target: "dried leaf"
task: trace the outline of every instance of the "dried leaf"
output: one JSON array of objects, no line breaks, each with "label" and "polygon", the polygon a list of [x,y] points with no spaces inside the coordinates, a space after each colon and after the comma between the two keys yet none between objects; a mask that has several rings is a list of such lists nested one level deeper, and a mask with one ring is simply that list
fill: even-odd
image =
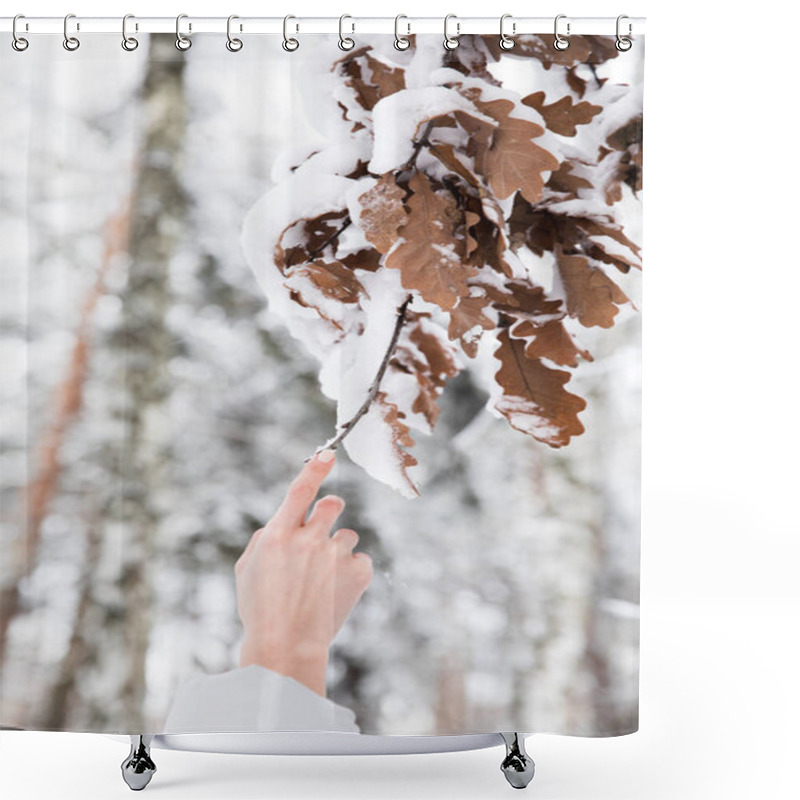
[{"label": "dried leaf", "polygon": [[398,239],[398,229],[406,223],[407,216],[403,201],[405,193],[397,184],[393,173],[389,172],[382,175],[374,186],[357,198],[361,206],[360,223],[365,236],[381,254],[387,253]]},{"label": "dried leaf", "polygon": [[513,427],[552,447],[560,447],[569,443],[570,437],[584,433],[584,426],[576,415],[588,405],[584,399],[567,391],[564,387],[571,377],[570,372],[545,366],[540,359],[527,357],[525,353],[525,343],[517,339],[511,338],[507,329],[501,329],[497,336],[499,345],[493,356],[501,362],[501,366],[495,375],[498,385],[503,389],[503,395],[495,403],[494,407],[505,416]]},{"label": "dried leaf", "polygon": [[302,218],[288,226],[282,231],[275,249],[274,260],[277,267],[286,275],[288,268],[312,260],[314,256],[321,255],[329,245],[334,253],[336,238],[335,234],[343,225],[348,213],[345,209],[329,211],[312,218]]},{"label": "dried leaf", "polygon": [[477,296],[469,296],[460,298],[458,305],[450,311],[450,320],[448,330],[448,335],[451,340],[459,340],[462,348],[469,357],[474,358],[477,352],[478,344],[482,330],[489,330],[495,328],[495,322],[483,312],[490,304],[491,298],[484,294]]},{"label": "dried leaf", "polygon": [[541,199],[544,183],[541,173],[559,168],[559,161],[547,150],[534,143],[532,139],[543,134],[545,129],[533,122],[509,115],[515,107],[511,100],[503,99],[484,101],[478,99],[474,90],[466,90],[479,109],[496,120],[498,124],[492,135],[491,143],[483,159],[476,159],[476,166],[482,160],[482,171],[497,197],[503,200],[518,190],[529,203],[536,203]]},{"label": "dried leaf", "polygon": [[642,170],[643,160],[642,137],[642,116],[639,115],[626,123],[607,137],[606,142],[612,149],[601,147],[599,162],[608,157],[615,159],[615,163],[609,179],[604,188],[606,203],[610,205],[621,200],[623,195],[622,187],[625,183],[635,192],[642,190]]},{"label": "dried leaf", "polygon": [[417,323],[407,333],[406,340],[416,347],[410,347],[404,344],[398,346],[390,363],[391,367],[413,374],[419,384],[419,392],[412,405],[411,410],[416,413],[422,413],[426,418],[432,431],[440,411],[436,401],[448,379],[458,374],[459,369],[456,365],[452,352],[434,332]]},{"label": "dried leaf", "polygon": [[602,111],[602,107],[585,101],[574,104],[571,95],[566,95],[552,104],[544,105],[545,92],[539,91],[523,97],[521,102],[525,105],[535,109],[541,113],[548,129],[558,134],[571,137],[577,134],[577,125],[590,123],[595,115]]},{"label": "dried leaf", "polygon": [[392,441],[392,450],[399,464],[402,473],[410,488],[418,497],[420,493],[418,488],[407,473],[407,468],[418,464],[417,458],[402,448],[407,447],[412,447],[415,442],[411,435],[409,426],[403,421],[405,413],[400,411],[397,404],[389,400],[387,395],[383,390],[378,390],[372,404],[376,406],[385,422],[389,424],[393,432]]},{"label": "dried leaf", "polygon": [[458,298],[468,295],[469,289],[466,281],[477,273],[477,268],[462,260],[454,233],[455,228],[454,219],[455,202],[450,195],[443,196],[435,192],[429,178],[423,173],[416,171],[408,182],[413,193],[407,202],[409,212],[406,223],[400,230],[402,241],[387,255],[385,267],[400,269],[403,288],[418,291],[425,300],[439,305],[443,310],[448,310],[457,304]]},{"label": "dried leaf", "polygon": [[375,248],[370,248],[361,250],[341,256],[339,260],[344,264],[351,269],[363,269],[367,271],[374,272],[381,267],[381,255]]},{"label": "dried leaf", "polygon": [[575,198],[579,197],[579,189],[592,189],[593,187],[590,181],[577,175],[573,174],[574,164],[569,161],[565,160],[561,164],[558,170],[554,171],[545,185],[550,191],[568,195],[569,198]]},{"label": "dried leaf", "polygon": [[457,174],[473,187],[479,188],[480,182],[472,172],[458,159],[453,145],[446,143],[437,143],[431,145],[430,150],[448,169]]},{"label": "dried leaf", "polygon": [[629,298],[605,273],[602,269],[591,265],[588,258],[580,255],[571,255],[564,253],[561,247],[556,245],[556,258],[558,271],[566,296],[566,304],[569,315],[577,318],[586,327],[597,326],[608,328],[614,324],[614,318],[618,311],[618,305],[629,302]]},{"label": "dried leaf", "polygon": [[362,295],[368,295],[365,289],[352,270],[337,261],[326,262],[317,260],[306,264],[295,266],[289,269],[285,286],[302,292],[302,281],[307,280],[323,293],[328,298],[347,304],[357,303]]},{"label": "dried leaf", "polygon": [[[627,273],[631,266],[640,268],[640,247],[628,238],[610,216],[603,218],[576,217],[554,213],[547,208],[533,208],[517,195],[508,222],[513,242],[521,240],[537,255],[554,252],[557,244],[564,250],[580,252],[597,261],[613,264],[621,271]],[[618,243],[621,248],[612,248],[608,242],[603,241],[606,237]]]},{"label": "dried leaf", "polygon": [[371,111],[380,99],[405,88],[404,70],[370,54],[371,45],[352,50],[334,63],[331,70],[346,77],[345,84],[353,90],[355,99],[362,109]]},{"label": "dried leaf", "polygon": [[508,280],[505,285],[505,290],[502,295],[493,298],[493,306],[498,310],[517,319],[527,319],[539,323],[545,319],[563,316],[564,311],[561,299],[548,299],[543,287],[518,280]]},{"label": "dried leaf", "polygon": [[590,352],[583,348],[579,348],[560,320],[554,320],[538,326],[528,320],[523,320],[510,331],[513,337],[526,340],[525,352],[526,358],[546,358],[560,365],[574,367],[579,366],[578,354],[588,361],[594,360]]}]

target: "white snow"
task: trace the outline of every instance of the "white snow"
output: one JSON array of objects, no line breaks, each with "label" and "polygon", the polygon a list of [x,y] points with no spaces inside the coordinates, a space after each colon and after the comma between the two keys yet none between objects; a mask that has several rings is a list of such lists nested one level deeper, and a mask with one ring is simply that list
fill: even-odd
[{"label": "white snow", "polygon": [[474,105],[456,90],[440,86],[427,86],[419,89],[410,89],[390,95],[380,100],[373,109],[374,148],[369,165],[370,172],[381,173],[398,168],[408,161],[412,154],[418,128],[425,120],[456,110],[462,110],[479,119],[495,124],[494,120],[478,111]]}]

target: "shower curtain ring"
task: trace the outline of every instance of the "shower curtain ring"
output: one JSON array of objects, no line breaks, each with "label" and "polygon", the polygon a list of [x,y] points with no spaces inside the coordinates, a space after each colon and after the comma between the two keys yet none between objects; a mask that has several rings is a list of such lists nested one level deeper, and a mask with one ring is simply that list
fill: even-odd
[{"label": "shower curtain ring", "polygon": [[[617,19],[616,30],[616,48],[620,51],[624,52],[630,50],[632,46],[632,40],[624,36],[620,36],[620,23],[622,19],[629,19],[627,15],[619,15]],[[628,34],[632,34],[632,24],[628,21]]]},{"label": "shower curtain ring", "polygon": [[[287,36],[288,24],[288,19],[297,19],[292,15],[287,15],[284,17],[283,28],[283,40],[282,45],[285,50],[291,52],[297,50],[299,46],[299,42],[297,38]],[[295,26],[296,31],[299,31],[299,26],[297,23]]]},{"label": "shower curtain ring", "polygon": [[[138,40],[134,37],[128,35],[127,30],[127,20],[135,17],[131,14],[127,14],[123,17],[122,26],[122,40],[121,45],[123,49],[130,52],[135,50],[138,48],[139,44]],[[138,30],[138,22],[136,25],[136,30]]]},{"label": "shower curtain ring", "polygon": [[457,48],[459,44],[458,38],[457,38],[460,33],[460,22],[456,21],[456,35],[452,38],[448,32],[448,23],[451,18],[456,18],[456,14],[447,14],[444,20],[444,47],[448,50],[453,50]]},{"label": "shower curtain ring", "polygon": [[[401,37],[399,33],[399,20],[403,18],[407,19],[407,15],[402,14],[395,16],[395,24],[394,28],[395,32],[395,36],[394,47],[398,50],[402,51],[407,50],[410,46],[410,40],[405,37]],[[407,25],[408,32],[410,35],[410,23],[406,23]]]},{"label": "shower curtain ring", "polygon": [[[181,19],[187,18],[188,14],[179,14],[176,19],[176,40],[175,44],[176,48],[182,51],[188,50],[192,45],[192,40],[181,33],[180,26]],[[188,28],[191,32],[191,23]]]},{"label": "shower curtain ring", "polygon": [[21,52],[27,49],[29,45],[29,43],[27,39],[18,35],[17,30],[17,19],[25,18],[24,15],[18,14],[13,18],[12,29],[12,46],[16,51]]},{"label": "shower curtain ring", "polygon": [[[559,19],[566,18],[566,14],[560,14],[555,17],[554,30],[555,35],[554,44],[554,48],[560,51],[566,50],[570,44],[568,40],[560,35],[558,29]],[[570,24],[568,20],[566,27],[567,36],[570,32]]]},{"label": "shower curtain ring", "polygon": [[[233,19],[239,19],[238,15],[232,15],[228,17],[227,26],[227,38],[226,47],[231,52],[237,52],[241,50],[243,46],[242,40],[238,38],[232,38],[231,31],[231,24]],[[240,31],[242,30],[242,26],[240,24]]]},{"label": "shower curtain ring", "polygon": [[[507,36],[504,31],[504,22],[507,18],[511,18],[512,14],[502,14],[500,21],[500,36],[499,45],[501,49],[508,50],[512,49],[516,44],[515,40]],[[512,34],[516,34],[516,26],[515,22],[512,22]]]},{"label": "shower curtain ring", "polygon": [[[70,13],[65,16],[64,21],[64,38],[63,45],[66,50],[71,51],[77,50],[80,45],[80,41],[75,37],[69,35],[68,28],[68,22],[70,18],[75,18],[75,14]],[[79,30],[79,24],[76,24],[76,29]]]},{"label": "shower curtain ring", "polygon": [[[352,38],[343,36],[343,23],[346,18],[352,19],[351,15],[347,14],[342,14],[339,20],[339,40],[338,45],[340,49],[347,51],[351,50],[356,45]],[[351,32],[355,32],[355,24],[351,22]]]}]

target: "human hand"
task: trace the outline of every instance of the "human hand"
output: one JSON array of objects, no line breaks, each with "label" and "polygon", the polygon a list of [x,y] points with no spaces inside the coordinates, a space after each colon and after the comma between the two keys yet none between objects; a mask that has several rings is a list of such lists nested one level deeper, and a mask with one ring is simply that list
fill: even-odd
[{"label": "human hand", "polygon": [[[372,580],[372,560],[367,553],[352,553],[359,536],[351,529],[338,529],[332,537],[328,533],[345,506],[344,499],[329,494],[316,502],[309,518],[305,521],[308,508],[334,462],[335,452],[326,450],[308,461],[290,485],[282,503],[268,523],[254,533],[235,566],[238,613],[245,631],[240,658],[240,667],[258,664],[294,678],[324,696],[328,650],[336,634]],[[323,460],[327,452],[331,460]]]}]

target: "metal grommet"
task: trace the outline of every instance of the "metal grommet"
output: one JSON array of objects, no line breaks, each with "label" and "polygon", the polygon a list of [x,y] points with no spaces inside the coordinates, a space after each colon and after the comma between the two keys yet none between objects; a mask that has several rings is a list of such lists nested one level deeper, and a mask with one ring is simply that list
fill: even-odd
[{"label": "metal grommet", "polygon": [[[284,17],[283,28],[283,39],[282,46],[285,51],[292,52],[298,49],[299,45],[299,41],[295,38],[287,36],[288,22],[289,19],[297,19],[292,15],[288,15]],[[299,25],[296,24],[296,31],[299,31]]]},{"label": "metal grommet", "polygon": [[[339,20],[339,40],[338,45],[341,50],[347,51],[351,50],[355,46],[355,42],[352,38],[343,36],[343,23],[346,18],[353,19],[349,14],[343,14]],[[354,23],[352,25],[352,32],[356,31]]]},{"label": "metal grommet", "polygon": [[460,33],[460,22],[456,22],[456,37],[451,37],[448,32],[448,23],[451,18],[456,18],[456,14],[447,14],[444,20],[444,47],[448,50],[453,50],[457,48],[459,44],[458,38],[457,38]]},{"label": "metal grommet", "polygon": [[[620,23],[622,19],[628,19],[627,15],[621,15],[617,17],[616,34],[616,47],[619,51],[624,52],[630,50],[632,46],[632,41],[628,38],[620,35]],[[629,21],[628,26],[628,34],[632,34],[632,25]]]},{"label": "metal grommet", "polygon": [[[500,34],[499,45],[502,50],[511,50],[516,44],[515,40],[507,36],[504,32],[504,23],[507,18],[511,18],[512,14],[503,14],[500,20]],[[516,34],[516,26],[515,22],[512,22],[512,34]]]},{"label": "metal grommet", "polygon": [[[122,40],[121,45],[123,49],[130,52],[135,50],[138,48],[139,44],[138,40],[134,37],[127,35],[127,20],[135,17],[131,14],[127,14],[123,17],[122,28]],[[138,30],[138,24],[136,24],[136,30]]]},{"label": "metal grommet", "polygon": [[[399,33],[399,21],[402,17],[407,19],[406,15],[401,14],[396,16],[395,21],[395,37],[394,46],[397,50],[402,51],[407,50],[410,46],[410,40],[405,37],[401,37]],[[407,23],[408,32],[410,35],[410,23]]]},{"label": "metal grommet", "polygon": [[[175,45],[178,50],[185,51],[189,49],[192,45],[192,40],[181,33],[180,26],[181,19],[187,18],[188,14],[179,14],[176,19],[176,40]],[[191,32],[191,23],[188,28]]]},{"label": "metal grommet", "polygon": [[[63,45],[66,50],[71,51],[77,50],[80,45],[80,41],[75,37],[69,35],[68,28],[68,22],[70,18],[75,18],[76,14],[67,14],[64,19],[64,38]],[[79,29],[79,24],[76,29]]]},{"label": "metal grommet", "polygon": [[[566,14],[560,14],[555,17],[554,30],[555,34],[554,45],[554,49],[561,51],[566,50],[570,44],[568,40],[560,35],[558,29],[558,23],[561,18],[566,18]],[[566,27],[567,36],[570,32],[570,24],[568,20]]]},{"label": "metal grommet", "polygon": [[[29,42],[26,38],[18,36],[17,29],[17,23],[18,19],[25,18],[24,15],[19,14],[14,16],[12,26],[12,48],[19,52],[25,51],[29,47]],[[26,24],[26,31],[27,29],[27,22]]]},{"label": "metal grommet", "polygon": [[[242,40],[238,38],[233,38],[231,34],[231,24],[233,19],[239,19],[238,15],[232,15],[228,17],[227,26],[227,38],[226,47],[231,52],[237,52],[241,50],[243,46]],[[240,24],[240,31],[242,30],[242,26]]]}]

